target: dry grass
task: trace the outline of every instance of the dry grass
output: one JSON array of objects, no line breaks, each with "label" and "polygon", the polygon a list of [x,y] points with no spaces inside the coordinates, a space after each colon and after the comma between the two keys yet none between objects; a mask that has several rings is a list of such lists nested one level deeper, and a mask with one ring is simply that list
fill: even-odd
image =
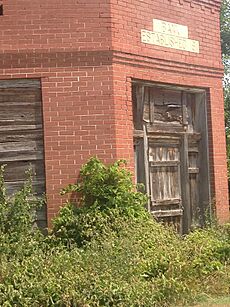
[{"label": "dry grass", "polygon": [[230,298],[228,295],[227,297],[211,298],[206,298],[202,300],[199,304],[193,305],[191,306],[196,307],[228,307],[230,306]]}]

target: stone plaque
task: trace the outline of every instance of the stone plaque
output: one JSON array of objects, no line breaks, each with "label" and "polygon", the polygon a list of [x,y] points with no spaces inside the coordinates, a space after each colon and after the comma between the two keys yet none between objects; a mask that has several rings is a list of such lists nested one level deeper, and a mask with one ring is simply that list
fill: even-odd
[{"label": "stone plaque", "polygon": [[199,42],[195,40],[188,39],[181,37],[166,34],[162,33],[145,30],[141,30],[141,42],[148,44],[171,48],[174,49],[188,51],[190,52],[199,53]]},{"label": "stone plaque", "polygon": [[195,53],[199,53],[199,41],[195,40],[189,39],[188,31],[188,27],[186,26],[157,19],[153,19],[153,31],[142,29],[141,32],[141,42],[143,43],[155,45],[169,48],[174,49],[186,51]]},{"label": "stone plaque", "polygon": [[181,25],[161,20],[155,19],[153,19],[153,31],[155,32],[164,33],[164,34],[176,36],[181,37],[188,38],[188,27],[186,26]]}]

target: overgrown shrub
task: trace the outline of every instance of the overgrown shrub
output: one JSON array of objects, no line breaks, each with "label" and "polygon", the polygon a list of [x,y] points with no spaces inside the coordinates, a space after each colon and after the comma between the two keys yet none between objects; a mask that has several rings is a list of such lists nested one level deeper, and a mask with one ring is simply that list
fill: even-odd
[{"label": "overgrown shrub", "polygon": [[[229,294],[230,271],[226,259],[216,256],[215,247],[226,246],[226,242],[222,241],[217,229],[215,233],[215,243],[213,249],[213,231],[208,231],[202,236],[202,231],[189,235],[185,240],[170,230],[150,219],[138,223],[134,220],[128,225],[124,222],[120,224],[119,237],[112,231],[101,237],[98,237],[83,249],[73,247],[67,250],[64,246],[37,249],[32,253],[20,260],[15,256],[11,260],[1,257],[0,305],[4,307],[4,302],[8,302],[10,306],[67,306],[139,306],[148,307],[156,306],[185,305],[201,293],[214,294]],[[213,265],[214,261],[218,261],[218,266]]]},{"label": "overgrown shrub", "polygon": [[[135,213],[136,215],[138,213],[138,209],[143,207],[146,203],[146,196],[142,193],[138,192],[133,184],[131,173],[123,167],[126,163],[125,160],[120,160],[109,166],[105,166],[100,160],[93,156],[81,169],[80,172],[80,181],[76,184],[71,184],[62,190],[62,195],[71,192],[76,192],[80,194],[79,202],[80,206],[89,207],[95,206],[101,210],[106,210],[112,208],[120,208],[124,213],[129,215],[130,211],[130,207],[136,208]],[[133,209],[131,213],[133,214]]]},{"label": "overgrown shrub", "polygon": [[[33,218],[28,216],[24,219],[15,219],[21,222],[6,221],[4,209],[1,218],[5,225],[15,225],[15,229],[19,229],[18,240],[0,240],[0,306],[21,306],[26,307],[33,306],[37,307],[44,306],[76,306],[80,307],[97,306],[131,306],[135,307],[170,306],[184,306],[202,294],[229,295],[230,273],[230,237],[229,224],[223,227],[215,226],[205,229],[197,229],[185,237],[181,237],[170,228],[157,223],[143,208],[147,198],[135,190],[130,177],[126,170],[121,169],[120,163],[107,167],[94,158],[82,170],[83,179],[79,185],[67,187],[69,192],[73,190],[81,193],[81,198],[77,204],[68,204],[61,209],[60,215],[54,222],[55,226],[53,234],[47,237],[32,230],[31,225]],[[27,202],[31,198],[22,197],[21,206],[28,205],[23,208],[29,215],[31,206]],[[9,228],[2,227],[1,233],[8,235]],[[57,236],[62,242],[69,243],[67,248],[57,240]],[[4,194],[4,184],[2,180],[2,195]],[[7,215],[11,218],[15,215]]]},{"label": "overgrown shrub", "polygon": [[0,237],[7,237],[13,241],[17,241],[21,238],[24,237],[33,232],[34,224],[36,217],[36,210],[41,206],[42,200],[38,198],[33,194],[32,185],[32,174],[30,170],[26,171],[27,179],[23,185],[21,189],[14,194],[10,196],[7,195],[6,187],[4,179],[4,166],[1,166],[0,169]]},{"label": "overgrown shrub", "polygon": [[109,166],[106,166],[96,158],[91,158],[82,168],[80,172],[81,180],[79,183],[70,185],[62,191],[62,194],[77,192],[79,197],[77,203],[68,203],[61,209],[58,217],[53,220],[53,234],[59,238],[66,242],[74,242],[81,246],[96,236],[100,236],[111,230],[118,233],[120,220],[126,219],[127,224],[129,219],[134,219],[139,220],[148,218],[148,215],[144,207],[147,201],[147,197],[142,193],[137,191],[133,184],[131,174],[122,166],[124,163],[123,159]]}]

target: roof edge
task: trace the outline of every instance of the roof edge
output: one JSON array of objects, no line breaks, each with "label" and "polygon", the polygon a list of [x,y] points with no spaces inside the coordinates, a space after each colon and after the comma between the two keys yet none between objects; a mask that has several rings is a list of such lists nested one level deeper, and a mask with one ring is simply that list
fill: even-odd
[{"label": "roof edge", "polygon": [[184,0],[184,2],[188,2],[192,5],[191,6],[196,4],[211,8],[212,9],[216,10],[220,10],[222,2],[222,0]]}]

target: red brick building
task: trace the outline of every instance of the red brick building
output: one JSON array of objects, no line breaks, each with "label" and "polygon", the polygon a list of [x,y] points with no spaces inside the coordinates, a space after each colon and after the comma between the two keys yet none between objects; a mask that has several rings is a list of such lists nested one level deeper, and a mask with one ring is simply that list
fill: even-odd
[{"label": "red brick building", "polygon": [[226,165],[224,117],[222,83],[223,70],[221,60],[219,25],[220,0],[88,0],[20,0],[1,0],[0,19],[0,162],[7,163],[6,178],[10,188],[14,189],[21,181],[23,171],[30,161],[37,174],[36,183],[39,189],[47,192],[47,214],[49,222],[57,212],[60,205],[59,189],[76,180],[81,166],[90,156],[96,155],[108,163],[120,158],[128,159],[131,169],[136,169],[137,181],[144,182],[151,197],[149,208],[157,218],[182,219],[185,231],[205,213],[211,201],[215,203],[217,216],[221,222],[228,221],[229,213]]}]

